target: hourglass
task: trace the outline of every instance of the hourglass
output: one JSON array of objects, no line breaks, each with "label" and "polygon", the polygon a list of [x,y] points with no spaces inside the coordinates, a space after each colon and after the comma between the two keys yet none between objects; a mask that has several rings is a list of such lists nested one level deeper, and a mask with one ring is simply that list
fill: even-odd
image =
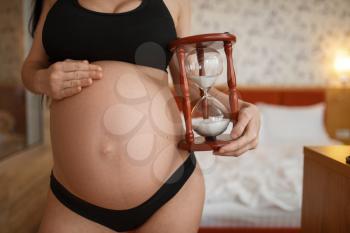
[{"label": "hourglass", "polygon": [[[236,40],[235,36],[229,33],[212,33],[187,37],[178,39],[170,43],[170,50],[176,52],[179,64],[180,76],[180,83],[182,94],[182,106],[186,127],[186,133],[185,138],[178,143],[179,148],[190,151],[198,151],[217,150],[222,146],[229,143],[233,140],[230,134],[223,134],[228,127],[230,122],[236,123],[238,114],[238,98],[236,88],[236,79],[233,64],[232,49],[232,45]],[[228,109],[220,102],[208,93],[210,89],[221,74],[223,70],[223,59],[218,50],[222,48],[225,50],[227,66],[227,82],[229,89],[229,97],[230,109]],[[192,109],[191,107],[188,81],[191,80],[200,90],[201,98]],[[200,137],[194,137],[194,130]]]}]

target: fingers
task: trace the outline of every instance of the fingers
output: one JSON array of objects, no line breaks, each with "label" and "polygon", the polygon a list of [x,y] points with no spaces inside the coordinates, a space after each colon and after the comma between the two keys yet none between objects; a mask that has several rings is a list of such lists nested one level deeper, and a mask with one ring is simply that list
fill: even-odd
[{"label": "fingers", "polygon": [[63,82],[63,86],[62,87],[63,89],[67,88],[78,87],[78,86],[85,87],[91,85],[93,81],[91,81],[93,80],[89,78],[86,78],[82,79],[74,79],[66,81]]},{"label": "fingers", "polygon": [[94,80],[103,78],[102,77],[102,72],[100,71],[74,71],[72,72],[66,72],[64,76],[64,80],[82,79],[92,79]]},{"label": "fingers", "polygon": [[247,151],[251,149],[255,149],[258,144],[258,140],[260,125],[260,113],[256,110],[254,106],[250,106],[252,111],[247,110],[245,111],[241,110],[238,121],[236,125],[232,130],[231,134],[233,138],[238,137],[238,139],[222,147],[214,153],[215,155],[232,156],[239,156]]},{"label": "fingers", "polygon": [[[90,63],[86,60],[80,61],[76,61],[69,59],[67,59],[63,62],[56,63],[54,68],[55,68],[61,71],[63,75],[63,79],[64,81],[68,80],[81,79],[88,79],[97,80],[102,78],[102,68],[99,66],[92,64],[88,64]],[[64,87],[72,87],[77,86],[72,83],[70,84],[65,83]],[[85,83],[88,81],[82,81]],[[77,83],[79,82],[74,82]]]},{"label": "fingers", "polygon": [[54,99],[60,99],[79,93],[82,89],[84,87],[90,86],[93,82],[93,80],[97,80],[102,78],[103,74],[102,67],[94,64],[90,64],[87,60],[79,61],[68,59],[53,64],[48,68],[49,73],[49,77],[47,87],[47,93]]},{"label": "fingers", "polygon": [[62,90],[62,97],[60,98],[64,98],[67,97],[72,96],[81,92],[82,88],[81,86],[77,86],[75,87],[67,88]]},{"label": "fingers", "polygon": [[248,150],[248,147],[250,147],[255,139],[254,134],[253,136],[251,131],[250,133],[247,129],[247,131],[243,136],[236,140],[220,148],[218,152],[215,154],[220,155],[230,155],[234,156],[243,149],[244,151],[244,149]]},{"label": "fingers", "polygon": [[102,69],[100,66],[93,64],[89,64],[88,61],[84,60],[85,61],[77,61],[69,59],[67,59],[63,62],[58,63],[58,66],[61,66],[61,70],[65,72],[80,71],[102,71]]},{"label": "fingers", "polygon": [[249,123],[252,117],[253,116],[250,116],[249,112],[246,111],[248,110],[242,109],[239,113],[238,117],[238,121],[237,122],[234,126],[231,132],[231,135],[233,139],[236,139],[240,137],[243,133],[245,129]]},{"label": "fingers", "polygon": [[[64,60],[68,62],[73,62],[77,60],[69,59]],[[88,65],[89,61],[87,60],[82,60],[81,62],[87,63]]]},{"label": "fingers", "polygon": [[223,153],[214,153],[215,155],[226,156],[232,156],[236,157],[240,156],[249,150],[255,149],[257,147],[258,143],[258,138],[255,138],[254,140],[245,145],[241,147],[238,146],[236,150]]},{"label": "fingers", "polygon": [[89,64],[89,62],[85,60],[86,61],[79,61],[69,60],[65,60],[68,62],[64,62],[63,65],[63,70],[64,72],[77,71],[102,71],[102,69],[100,66],[92,64]]}]

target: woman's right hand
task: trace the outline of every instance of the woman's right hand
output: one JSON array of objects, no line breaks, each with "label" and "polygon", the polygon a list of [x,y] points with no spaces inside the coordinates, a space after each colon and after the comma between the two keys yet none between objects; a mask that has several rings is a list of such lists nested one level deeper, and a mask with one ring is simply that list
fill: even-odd
[{"label": "woman's right hand", "polygon": [[84,87],[90,86],[94,80],[98,80],[102,78],[102,69],[99,65],[90,64],[87,60],[81,61],[68,59],[63,61],[54,63],[48,68],[41,71],[40,80],[42,92],[47,95],[56,100],[58,100],[78,94],[82,89]]}]

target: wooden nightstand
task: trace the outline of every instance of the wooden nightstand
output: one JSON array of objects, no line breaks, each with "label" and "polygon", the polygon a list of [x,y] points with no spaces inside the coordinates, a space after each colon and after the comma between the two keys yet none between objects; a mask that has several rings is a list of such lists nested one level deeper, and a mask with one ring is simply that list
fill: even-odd
[{"label": "wooden nightstand", "polygon": [[350,146],[332,146],[330,147],[304,147],[304,172],[303,195],[302,218],[302,233],[350,233],[350,165],[346,164],[346,157],[350,155]]},{"label": "wooden nightstand", "polygon": [[335,87],[326,89],[326,105],[327,107],[325,117],[326,115],[326,124],[328,132],[332,138],[342,141],[347,144],[350,144],[350,88],[346,87],[338,88]]}]

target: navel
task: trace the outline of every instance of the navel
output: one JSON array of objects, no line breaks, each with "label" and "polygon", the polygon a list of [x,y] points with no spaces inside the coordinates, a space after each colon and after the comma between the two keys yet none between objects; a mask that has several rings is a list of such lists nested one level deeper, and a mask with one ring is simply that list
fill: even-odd
[{"label": "navel", "polygon": [[100,140],[99,150],[100,154],[103,159],[115,159],[118,155],[117,144],[109,136],[105,134],[106,135],[101,136]]}]

